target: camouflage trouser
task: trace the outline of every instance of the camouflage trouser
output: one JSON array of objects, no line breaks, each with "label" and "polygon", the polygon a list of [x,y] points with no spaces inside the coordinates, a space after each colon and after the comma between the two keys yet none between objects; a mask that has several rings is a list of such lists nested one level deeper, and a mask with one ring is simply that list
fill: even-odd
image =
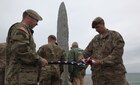
[{"label": "camouflage trouser", "polygon": [[[5,75],[5,85],[37,85],[37,78],[38,74],[37,76],[37,71],[33,69],[28,69],[28,70],[24,68],[24,69],[21,70],[21,68],[19,71],[15,70],[17,71],[13,70],[9,72],[6,72]],[[10,75],[7,75],[8,74]]]},{"label": "camouflage trouser", "polygon": [[72,83],[72,85],[84,85],[84,77],[80,77],[78,78],[74,77]]},{"label": "camouflage trouser", "polygon": [[94,75],[92,71],[92,79],[93,85],[129,85],[125,77],[125,74],[113,76],[109,76],[99,75]]},{"label": "camouflage trouser", "polygon": [[60,85],[61,81],[60,76],[60,72],[59,72],[55,70],[55,71],[52,69],[48,69],[46,70],[42,70],[41,72],[39,85]]},{"label": "camouflage trouser", "polygon": [[1,67],[0,70],[0,85],[4,85],[4,71]]}]

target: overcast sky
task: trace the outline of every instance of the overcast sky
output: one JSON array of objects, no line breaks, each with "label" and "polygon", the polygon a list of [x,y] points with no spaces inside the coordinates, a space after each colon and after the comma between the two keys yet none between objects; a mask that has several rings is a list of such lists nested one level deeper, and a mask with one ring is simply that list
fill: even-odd
[{"label": "overcast sky", "polygon": [[[125,51],[123,57],[124,63],[127,70],[127,72],[140,72],[140,23],[140,0],[0,0],[0,42],[5,42],[8,30],[11,25],[16,22],[20,22],[22,18],[22,13],[27,9],[31,9],[35,10],[43,17],[43,21],[39,22],[37,27],[35,27],[34,31],[35,29],[34,37],[37,47],[37,49],[42,45],[47,43],[47,39],[48,35],[52,34],[56,35],[57,31],[57,24],[58,10],[61,2],[64,1],[67,11],[68,16],[69,34],[69,47],[73,41],[77,41],[79,43],[79,47],[83,49],[87,46],[90,41],[97,33],[94,29],[91,28],[91,23],[94,18],[98,16],[102,17],[105,20],[106,26],[109,29],[118,31],[123,37],[125,41]],[[90,72],[89,67],[87,71],[88,73]]]}]

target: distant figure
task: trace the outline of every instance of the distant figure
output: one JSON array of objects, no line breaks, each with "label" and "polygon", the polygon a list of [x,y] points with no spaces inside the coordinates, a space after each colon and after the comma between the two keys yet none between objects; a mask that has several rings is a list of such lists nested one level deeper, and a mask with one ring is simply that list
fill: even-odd
[{"label": "distant figure", "polygon": [[[84,83],[85,69],[87,67],[82,67],[78,66],[74,65],[76,66],[72,65],[69,65],[69,69],[70,77],[72,84],[73,85],[84,85]],[[73,42],[72,45],[70,52],[69,50],[68,59],[70,61],[76,61],[76,62],[80,61],[80,59],[84,58],[82,54],[83,49],[82,49],[78,47],[78,43],[77,42]]]},{"label": "distant figure", "polygon": [[4,81],[5,67],[6,62],[5,59],[5,53],[6,43],[0,43],[0,85],[4,85]]},{"label": "distant figure", "polygon": [[123,60],[122,57],[124,49],[125,42],[124,41],[122,37],[118,32],[111,30],[110,30],[105,27],[105,23],[103,19],[101,17],[97,17],[93,20],[92,24],[92,28],[96,28],[94,29],[100,34],[98,34],[93,38],[84,51],[84,57],[86,58],[90,57],[90,59],[88,59],[88,62],[91,62],[91,66],[92,76],[93,85],[128,85],[127,81],[126,80],[125,73],[126,75],[126,70],[123,64]]},{"label": "distant figure", "polygon": [[34,32],[33,29],[38,23],[38,21],[42,20],[42,17],[36,12],[33,10],[29,9],[23,12],[23,18],[21,22],[16,23],[11,26],[8,32],[7,39],[6,44],[7,42],[6,51],[6,62],[5,79],[5,85],[37,85],[38,69],[39,65],[44,66],[48,63],[47,60],[46,60],[42,58],[38,55],[37,56],[36,50],[36,46],[34,42],[33,35]]},{"label": "distant figure", "polygon": [[[56,37],[54,35],[50,35],[48,38],[48,44],[46,44],[40,47],[38,51],[38,54],[42,57],[48,60],[49,61],[64,61],[66,56],[65,53],[65,51],[58,46],[56,41]],[[39,84],[40,83],[39,85],[61,85],[61,76],[60,78],[62,71],[63,73],[63,66],[58,64],[50,64],[52,65],[48,65],[46,66],[41,68],[40,80]]]}]

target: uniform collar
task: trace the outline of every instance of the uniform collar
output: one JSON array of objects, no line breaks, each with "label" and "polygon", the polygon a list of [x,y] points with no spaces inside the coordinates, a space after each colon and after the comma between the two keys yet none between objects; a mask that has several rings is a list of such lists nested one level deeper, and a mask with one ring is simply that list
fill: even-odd
[{"label": "uniform collar", "polygon": [[107,29],[106,28],[106,33],[102,34],[100,34],[100,38],[102,39],[106,38],[109,34],[109,30]]},{"label": "uniform collar", "polygon": [[24,26],[22,27],[24,27],[28,29],[29,29],[29,30],[33,35],[34,32],[35,31],[31,29],[28,25],[23,22],[20,23]]}]

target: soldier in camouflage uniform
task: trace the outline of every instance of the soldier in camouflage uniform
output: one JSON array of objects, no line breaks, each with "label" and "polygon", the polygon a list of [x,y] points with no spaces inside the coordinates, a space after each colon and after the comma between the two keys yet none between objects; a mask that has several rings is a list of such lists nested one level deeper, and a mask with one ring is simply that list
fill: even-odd
[{"label": "soldier in camouflage uniform", "polygon": [[[73,85],[84,85],[84,81],[85,71],[86,66],[81,66],[83,67],[79,66],[69,65],[69,69],[70,77],[72,84]],[[70,61],[74,61],[78,62],[79,61],[83,58],[84,58],[82,54],[83,49],[82,51],[82,49],[78,47],[78,43],[77,42],[73,42],[72,45],[70,52],[69,50],[68,59]]]},{"label": "soldier in camouflage uniform", "polygon": [[[38,54],[42,57],[48,60],[49,61],[64,61],[65,59],[65,54],[64,50],[61,49],[56,43],[56,37],[54,35],[50,35],[48,38],[48,44],[41,46],[38,51]],[[48,65],[44,67],[41,68],[40,80],[40,84],[38,85],[60,85],[61,81],[60,76],[63,70],[63,66],[61,64],[61,67],[58,63],[57,65],[53,64],[54,65]]]},{"label": "soldier in camouflage uniform", "polygon": [[86,58],[89,57],[91,58],[87,61],[93,63],[91,66],[92,73],[92,77],[93,85],[128,85],[128,84],[126,80],[125,73],[126,75],[126,70],[123,64],[123,60],[122,57],[124,49],[123,50],[124,46],[125,43],[122,37],[118,32],[110,30],[108,30],[105,26],[104,20],[100,17],[96,17],[93,21],[92,24],[92,28],[96,28],[95,29],[99,34],[94,37],[88,45],[83,53]]},{"label": "soldier in camouflage uniform", "polygon": [[0,43],[0,85],[4,85],[4,80],[5,66],[6,62],[5,61],[5,51],[6,43]]},{"label": "soldier in camouflage uniform", "polygon": [[38,70],[38,66],[41,65],[43,66],[47,64],[47,60],[46,60],[38,55],[37,54],[35,48],[36,46],[33,39],[33,29],[37,24],[39,20],[42,20],[41,16],[36,12],[33,10],[29,9],[23,12],[23,18],[21,22],[13,24],[10,28],[8,32],[7,40],[6,53],[6,61],[5,78],[5,85],[37,85]]}]

